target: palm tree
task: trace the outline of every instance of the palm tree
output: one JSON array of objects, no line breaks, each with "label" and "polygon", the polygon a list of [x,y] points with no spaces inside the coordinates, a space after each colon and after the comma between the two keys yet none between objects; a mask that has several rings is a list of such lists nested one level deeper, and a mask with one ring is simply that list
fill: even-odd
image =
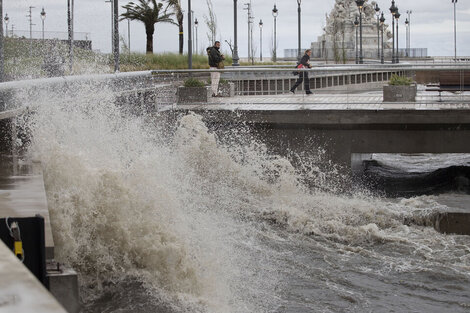
[{"label": "palm tree", "polygon": [[146,32],[146,53],[153,53],[153,36],[155,29],[155,23],[168,23],[175,24],[172,19],[173,13],[168,13],[162,10],[164,4],[160,3],[157,3],[156,0],[139,0],[139,3],[130,2],[122,7],[127,10],[126,12],[121,14],[121,20],[127,19],[136,20],[143,22],[145,26]]},{"label": "palm tree", "polygon": [[177,23],[179,30],[179,54],[183,54],[184,44],[184,40],[183,31],[184,31],[183,27],[183,23],[184,17],[181,5],[180,0],[166,0],[167,4],[168,2],[168,7],[172,7],[174,12],[176,16]]}]

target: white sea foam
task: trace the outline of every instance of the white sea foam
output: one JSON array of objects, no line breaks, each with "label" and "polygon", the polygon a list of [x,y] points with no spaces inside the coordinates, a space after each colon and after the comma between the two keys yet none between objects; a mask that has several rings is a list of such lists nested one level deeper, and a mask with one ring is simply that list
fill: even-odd
[{"label": "white sea foam", "polygon": [[[161,300],[174,306],[174,310],[221,312],[271,312],[280,300],[282,262],[296,256],[267,247],[266,243],[286,244],[284,236],[277,233],[277,229],[308,238],[317,238],[319,249],[335,263],[355,255],[367,256],[381,263],[386,271],[413,271],[432,268],[447,259],[453,271],[462,272],[469,267],[469,242],[456,237],[440,235],[429,227],[402,224],[405,218],[412,216],[418,211],[427,213],[436,209],[437,204],[430,198],[423,197],[394,203],[359,193],[343,195],[323,191],[330,173],[320,171],[317,154],[303,160],[302,168],[313,170],[300,172],[285,158],[270,154],[263,144],[252,138],[227,143],[209,130],[198,115],[190,114],[180,118],[174,134],[170,136],[165,130],[157,129],[143,117],[127,116],[113,104],[113,94],[107,90],[94,90],[92,86],[84,85],[70,103],[64,95],[39,95],[33,120],[31,124],[33,139],[29,154],[42,161],[58,258],[69,263],[79,271],[86,302],[90,301],[104,289],[106,282],[119,282],[123,276],[140,278],[158,293]],[[315,188],[306,187],[305,181],[314,181]],[[400,258],[397,251],[414,256]],[[233,136],[247,135],[234,129]],[[328,190],[334,190],[334,182],[330,181]],[[391,247],[390,251],[382,251],[381,246]],[[418,264],[412,258],[422,261]]]}]

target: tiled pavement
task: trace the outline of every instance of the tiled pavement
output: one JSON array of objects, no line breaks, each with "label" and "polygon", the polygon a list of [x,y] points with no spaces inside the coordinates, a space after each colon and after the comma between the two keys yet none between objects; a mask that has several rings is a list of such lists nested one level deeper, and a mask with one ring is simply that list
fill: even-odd
[{"label": "tiled pavement", "polygon": [[421,110],[466,109],[470,110],[470,93],[462,94],[443,93],[440,98],[438,92],[428,91],[418,91],[416,102],[410,103],[382,103],[382,91],[373,91],[371,92],[349,94],[332,94],[320,93],[311,95],[299,94],[264,95],[248,96],[238,96],[230,98],[212,98],[208,104],[178,105],[177,107],[183,109],[235,110],[340,110],[391,110],[398,109]]}]

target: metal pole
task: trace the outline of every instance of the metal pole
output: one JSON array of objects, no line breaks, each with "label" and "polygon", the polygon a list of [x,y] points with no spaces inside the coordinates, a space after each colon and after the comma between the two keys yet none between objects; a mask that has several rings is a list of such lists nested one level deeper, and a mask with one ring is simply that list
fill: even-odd
[{"label": "metal pole", "polygon": [[263,45],[262,44],[262,24],[259,25],[261,25],[260,30],[260,62],[262,62],[263,61],[262,56]]},{"label": "metal pole", "polygon": [[[130,53],[131,55],[130,51],[131,47],[130,41],[131,43],[130,35],[131,37],[130,32],[130,20],[128,17],[127,21],[128,19],[128,48],[129,60],[130,58]],[[128,8],[127,11],[128,12],[129,12]]]},{"label": "metal pole", "polygon": [[191,0],[188,0],[188,69],[192,69],[192,37],[191,30],[192,26],[191,11]]},{"label": "metal pole", "polygon": [[3,26],[3,0],[0,0],[0,16],[2,20],[1,22],[0,29],[0,83],[4,81],[4,45]]},{"label": "metal pole", "polygon": [[383,30],[384,26],[382,23],[381,28],[381,64],[384,64],[384,37]]},{"label": "metal pole", "polygon": [[277,60],[277,55],[276,55],[277,50],[276,35],[277,37],[276,22],[276,17],[274,17],[274,45],[273,58],[274,60],[272,61],[276,62]]},{"label": "metal pole", "polygon": [[452,1],[454,5],[454,61],[457,62],[457,49],[456,32],[456,6],[457,0],[452,0]]},{"label": "metal pole", "polygon": [[234,47],[232,57],[232,66],[239,66],[238,46],[237,41],[237,0],[235,0],[233,1],[234,5]]},{"label": "metal pole", "polygon": [[29,16],[28,14],[30,25],[30,57],[32,57],[33,53],[32,36],[32,27],[34,24],[32,22],[32,8],[36,8],[32,6],[30,6],[29,9]]},{"label": "metal pole", "polygon": [[[355,26],[356,30],[356,37],[355,44],[356,56],[355,63],[358,64],[359,64],[359,58],[358,41],[358,28],[359,27]],[[356,17],[357,19],[357,16]]]},{"label": "metal pole", "polygon": [[392,43],[392,63],[395,63],[395,28],[394,21],[395,19],[393,15],[392,16],[392,38],[393,36]]},{"label": "metal pole", "polygon": [[72,29],[72,15],[71,0],[67,0],[67,17],[68,31],[68,35],[69,55],[69,68],[70,72],[72,71],[73,59],[73,51],[72,44],[73,46]]},{"label": "metal pole", "polygon": [[120,55],[119,46],[119,24],[118,26],[119,18],[119,5],[118,0],[113,0],[114,2],[113,8],[114,12],[113,11],[114,31],[114,70],[115,72],[119,72],[120,68],[119,61],[119,53]]},{"label": "metal pole", "polygon": [[363,64],[363,54],[362,35],[362,11],[363,10],[359,9],[360,17],[360,54],[359,63],[362,64]]},{"label": "metal pole", "polygon": [[396,25],[396,63],[399,63],[399,35],[398,37],[399,33],[398,31],[399,27],[399,23],[397,18]]},{"label": "metal pole", "polygon": [[298,59],[299,61],[302,57],[301,48],[301,5],[298,1]]},{"label": "metal pole", "polygon": [[380,58],[380,36],[379,31],[380,25],[379,18],[379,14],[377,14],[377,30],[378,42],[377,40],[378,44],[378,58]]}]

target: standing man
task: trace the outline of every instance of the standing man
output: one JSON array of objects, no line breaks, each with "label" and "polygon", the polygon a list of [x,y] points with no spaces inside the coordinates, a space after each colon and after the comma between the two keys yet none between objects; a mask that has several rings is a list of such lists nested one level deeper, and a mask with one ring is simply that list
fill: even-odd
[{"label": "standing man", "polygon": [[[299,77],[295,84],[294,85],[290,90],[290,92],[295,93],[295,89],[304,81],[304,88],[306,92],[307,95],[312,93],[310,89],[309,79],[308,72],[306,71],[300,71],[299,73]],[[303,56],[297,66],[298,69],[308,68],[312,68],[309,62],[311,54],[311,50],[309,49],[308,48]]]},{"label": "standing man", "polygon": [[212,96],[214,97],[219,96],[218,89],[220,78],[220,72],[216,72],[215,70],[224,68],[223,60],[225,59],[224,55],[220,53],[220,41],[215,41],[214,45],[208,48],[207,50],[210,69],[214,72],[211,72],[211,80]]}]

